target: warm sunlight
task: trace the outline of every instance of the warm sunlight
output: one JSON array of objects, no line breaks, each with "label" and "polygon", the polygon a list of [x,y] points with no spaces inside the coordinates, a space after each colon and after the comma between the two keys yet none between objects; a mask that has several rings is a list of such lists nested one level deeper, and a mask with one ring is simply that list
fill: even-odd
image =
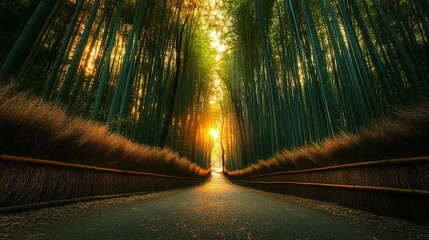
[{"label": "warm sunlight", "polygon": [[[86,75],[92,75],[95,67],[96,67],[97,54],[98,54],[100,47],[99,42],[97,42],[97,45],[92,48],[92,49],[88,46],[85,47],[85,56],[87,56],[90,57],[87,60],[86,65],[84,65],[84,69],[83,69]],[[88,52],[89,54],[89,56],[88,56]],[[90,54],[89,52],[90,51]]]},{"label": "warm sunlight", "polygon": [[222,87],[222,83],[217,73],[213,73],[213,78],[215,79],[211,82],[210,83],[210,88],[212,93],[211,93],[209,102],[211,106],[212,105],[216,105],[219,104],[220,100],[221,102],[224,96],[224,92]]},{"label": "warm sunlight", "polygon": [[210,30],[211,47],[212,47],[219,53],[221,53],[225,51],[226,50],[226,46],[223,44],[222,43],[220,37],[220,32],[214,31],[212,30],[211,32]]},{"label": "warm sunlight", "polygon": [[222,115],[221,110],[224,97],[224,86],[222,78],[218,72],[222,62],[225,53],[228,49],[224,37],[225,34],[228,30],[226,22],[225,13],[222,9],[223,4],[223,0],[209,0],[204,2],[205,7],[201,17],[201,21],[207,34],[208,34],[211,51],[215,56],[216,63],[214,65],[210,74],[211,78],[209,84],[209,94],[208,92],[210,108],[209,110],[210,115],[214,117],[211,124],[212,128],[208,132],[213,140],[213,145],[211,155],[211,166],[221,168],[222,164],[222,154],[221,145],[222,137],[220,124]]},{"label": "warm sunlight", "polygon": [[219,138],[219,131],[215,129],[211,129],[210,132],[210,133],[215,141]]},{"label": "warm sunlight", "polygon": [[212,48],[216,51],[216,61],[220,61],[222,58],[222,52],[226,51],[227,47],[221,37],[223,33],[226,29],[224,28],[225,24],[224,23],[225,19],[224,18],[224,13],[219,9],[223,5],[222,1],[209,1],[211,2],[206,2],[208,10],[202,20],[206,25],[207,29],[209,29],[210,44]]},{"label": "warm sunlight", "polygon": [[217,126],[209,131],[210,134],[213,139],[214,142],[211,154],[211,166],[214,168],[221,168],[222,166],[222,154],[221,145],[220,126],[217,122]]}]

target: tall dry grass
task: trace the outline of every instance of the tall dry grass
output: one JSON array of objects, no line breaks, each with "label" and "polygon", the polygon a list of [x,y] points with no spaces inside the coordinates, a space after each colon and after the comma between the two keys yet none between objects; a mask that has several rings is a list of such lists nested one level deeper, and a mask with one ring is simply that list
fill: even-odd
[{"label": "tall dry grass", "polygon": [[60,107],[49,104],[33,97],[26,93],[21,93],[14,91],[12,86],[0,87],[0,153],[14,155],[96,166],[126,170],[190,177],[199,177],[206,176],[209,171],[201,168],[170,150],[136,144],[121,136],[109,132],[107,127],[99,124],[76,117],[69,117]]},{"label": "tall dry grass", "polygon": [[415,106],[393,112],[390,117],[375,123],[371,129],[363,129],[358,135],[346,134],[344,133],[334,138],[326,140],[319,144],[314,144],[298,149],[282,151],[267,160],[263,160],[244,169],[235,171],[227,172],[229,176],[242,177],[277,172],[293,170],[299,170],[344,164],[389,159],[409,157],[429,156],[429,100],[428,99]]}]

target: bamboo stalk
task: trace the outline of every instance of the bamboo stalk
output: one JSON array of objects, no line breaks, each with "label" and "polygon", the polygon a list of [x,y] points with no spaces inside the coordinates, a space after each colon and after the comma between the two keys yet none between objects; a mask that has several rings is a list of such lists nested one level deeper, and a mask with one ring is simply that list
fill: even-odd
[{"label": "bamboo stalk", "polygon": [[341,169],[345,169],[363,167],[377,166],[386,165],[392,165],[405,164],[418,163],[429,162],[429,156],[424,157],[420,157],[406,158],[394,159],[374,161],[347,164],[325,167],[316,168],[300,170],[287,171],[277,172],[259,175],[245,177],[242,179],[246,179],[262,177],[279,175],[290,174],[295,174],[313,172],[327,171]]},{"label": "bamboo stalk", "polygon": [[429,191],[425,190],[407,189],[396,188],[384,187],[370,186],[348,185],[331,184],[321,183],[296,182],[288,181],[282,182],[274,181],[270,182],[256,181],[248,181],[238,180],[237,183],[263,184],[264,185],[280,185],[284,184],[293,185],[310,186],[321,187],[335,188],[355,190],[382,192],[402,194],[421,196],[425,197],[429,197]]},{"label": "bamboo stalk", "polygon": [[124,170],[106,168],[93,166],[60,162],[48,160],[30,158],[1,154],[0,155],[0,160],[17,163],[34,164],[51,166],[67,168],[82,169],[95,171],[115,173],[135,175],[142,175],[156,177],[173,179],[188,180],[200,180],[204,178],[192,177],[183,177],[166,175],[150,173]]}]

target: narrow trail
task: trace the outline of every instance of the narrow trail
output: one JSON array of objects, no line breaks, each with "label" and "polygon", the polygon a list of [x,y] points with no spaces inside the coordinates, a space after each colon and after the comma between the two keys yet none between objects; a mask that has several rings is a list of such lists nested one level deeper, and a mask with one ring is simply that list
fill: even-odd
[{"label": "narrow trail", "polygon": [[112,207],[100,208],[95,211],[81,212],[79,217],[58,219],[52,224],[38,224],[34,223],[32,227],[23,226],[16,235],[9,235],[8,239],[141,239],[291,239],[399,239],[393,233],[366,225],[359,225],[347,222],[344,218],[332,215],[326,212],[309,208],[299,204],[286,201],[274,195],[233,185],[226,180],[220,172],[213,172],[209,181],[201,185],[183,190],[163,193],[158,196]]}]

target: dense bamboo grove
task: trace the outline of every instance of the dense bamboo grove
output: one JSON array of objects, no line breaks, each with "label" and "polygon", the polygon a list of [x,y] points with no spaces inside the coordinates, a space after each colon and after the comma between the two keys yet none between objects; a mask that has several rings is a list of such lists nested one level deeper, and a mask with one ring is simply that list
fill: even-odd
[{"label": "dense bamboo grove", "polygon": [[[362,129],[359,134],[344,133],[332,139],[327,139],[319,143],[315,143],[298,149],[286,150],[279,152],[266,161],[261,161],[251,165],[243,169],[228,172],[228,175],[235,177],[253,176],[267,173],[308,169],[371,161],[383,160],[418,157],[427,157],[429,154],[429,132],[427,125],[429,122],[429,102],[425,102],[411,108],[402,109],[397,111],[388,118],[385,118],[376,123],[371,129]],[[417,182],[421,182],[419,186],[425,187],[413,187],[426,189],[429,187],[426,180],[427,178],[425,169],[428,164],[423,163],[416,166],[416,172],[407,172],[407,167],[402,174],[398,174],[394,178],[407,177]],[[345,175],[339,179],[332,178],[337,181],[348,180],[347,176]],[[386,177],[380,176],[374,176],[381,179],[375,183],[384,181]],[[328,179],[330,174],[323,173]],[[360,178],[365,179],[365,174],[362,174]],[[381,166],[380,171],[386,170]],[[316,182],[321,180],[312,179]]]},{"label": "dense bamboo grove", "polygon": [[47,100],[62,106],[71,114],[95,121],[108,124],[110,130],[121,134],[138,143],[154,146],[171,148],[204,168],[208,168],[213,140],[207,137],[206,109],[208,102],[208,84],[210,65],[214,58],[210,52],[208,36],[201,28],[199,19],[202,6],[199,1],[165,0],[146,0],[142,1],[126,0],[66,0],[18,1],[2,1],[2,18],[15,14],[20,20],[10,19],[12,25],[20,26],[14,36],[10,37],[2,50],[0,77],[3,82],[15,81],[23,90],[29,90]]},{"label": "dense bamboo grove", "polygon": [[224,62],[224,70],[222,75],[232,102],[223,117],[226,124],[224,128],[226,155],[226,165],[228,170],[240,169],[261,159],[269,158],[282,149],[294,149],[340,135],[344,132],[357,133],[361,128],[371,127],[373,122],[390,112],[392,108],[410,105],[429,95],[429,72],[428,65],[429,53],[428,2],[420,0],[405,1],[381,0],[360,1],[328,0],[295,1],[287,0],[236,0],[223,2],[229,16],[229,31],[224,34],[230,48]]},{"label": "dense bamboo grove", "polygon": [[[183,0],[51,0],[15,1],[0,1],[3,34],[1,39],[0,78],[2,82],[14,81],[24,90],[29,90],[47,101],[53,102],[67,109],[68,113],[108,125],[110,130],[121,134],[137,143],[170,148],[204,168],[209,167],[213,146],[219,146],[222,159],[228,170],[236,170],[273,156],[279,151],[296,149],[347,133],[357,133],[363,128],[372,128],[373,122],[390,113],[392,109],[409,106],[429,96],[429,18],[429,3],[424,0],[367,0],[357,1],[335,0],[225,0],[219,1]],[[221,131],[218,144],[208,133],[211,128]]]}]

